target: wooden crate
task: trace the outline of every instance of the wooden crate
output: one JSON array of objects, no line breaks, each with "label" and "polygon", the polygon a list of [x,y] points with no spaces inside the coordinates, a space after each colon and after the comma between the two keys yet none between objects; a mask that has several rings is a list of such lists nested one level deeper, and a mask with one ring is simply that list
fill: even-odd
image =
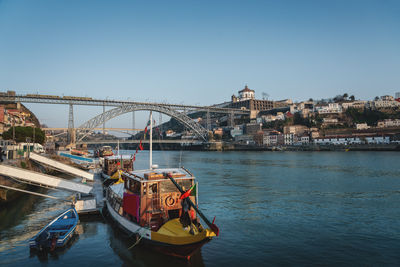
[{"label": "wooden crate", "polygon": [[165,178],[163,174],[161,173],[152,172],[150,173],[145,173],[144,176],[146,179],[151,180],[156,180]]},{"label": "wooden crate", "polygon": [[177,178],[184,177],[187,175],[180,173],[170,173],[170,174],[172,178]]}]

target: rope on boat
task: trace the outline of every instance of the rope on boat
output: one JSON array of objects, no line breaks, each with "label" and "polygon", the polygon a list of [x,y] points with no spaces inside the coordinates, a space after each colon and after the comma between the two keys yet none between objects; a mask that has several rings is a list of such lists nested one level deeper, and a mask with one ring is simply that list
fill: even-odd
[{"label": "rope on boat", "polygon": [[141,235],[140,237],[133,245],[128,248],[128,250],[132,249],[134,247],[141,241],[142,237]]}]

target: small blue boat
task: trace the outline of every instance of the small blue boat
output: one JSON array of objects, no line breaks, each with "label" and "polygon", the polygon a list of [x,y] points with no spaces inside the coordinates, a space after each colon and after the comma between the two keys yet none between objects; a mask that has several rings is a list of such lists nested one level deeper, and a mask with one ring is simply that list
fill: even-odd
[{"label": "small blue boat", "polygon": [[74,234],[79,218],[78,214],[74,208],[70,208],[58,216],[48,224],[32,238],[29,241],[29,245],[31,249],[37,249],[41,251],[49,249],[51,251],[57,248],[65,246]]}]

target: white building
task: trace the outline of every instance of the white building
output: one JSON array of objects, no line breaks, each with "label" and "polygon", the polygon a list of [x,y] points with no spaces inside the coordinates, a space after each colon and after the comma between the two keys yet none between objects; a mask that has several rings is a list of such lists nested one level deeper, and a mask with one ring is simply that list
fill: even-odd
[{"label": "white building", "polygon": [[338,113],[342,113],[342,108],[340,104],[338,103],[330,103],[326,106],[317,106],[316,109],[319,114],[327,114]]},{"label": "white building", "polygon": [[356,129],[359,130],[365,130],[370,128],[371,127],[366,124],[368,123],[358,123],[360,124],[356,124]]},{"label": "white building", "polygon": [[278,135],[276,134],[271,134],[269,135],[264,135],[263,138],[263,144],[267,146],[274,146],[278,144]]},{"label": "white building", "polygon": [[372,101],[371,106],[375,108],[391,108],[400,107],[400,102],[393,100],[380,100],[376,101]]},{"label": "white building", "polygon": [[347,136],[344,136],[340,137],[330,137],[318,138],[314,139],[314,143],[316,144],[325,145],[340,145],[359,144],[389,144],[390,142],[390,137],[388,136],[382,136],[364,137],[360,138],[360,137]]},{"label": "white building", "polygon": [[238,92],[239,94],[239,99],[240,101],[252,99],[255,99],[255,91],[248,88],[247,84],[244,89],[243,89]]},{"label": "white building", "polygon": [[376,137],[365,137],[366,142],[369,144],[388,144],[390,143],[390,139],[389,136],[380,136]]},{"label": "white building", "polygon": [[289,106],[290,108],[290,113],[295,114],[293,113],[299,112],[304,116],[302,117],[307,117],[310,113],[314,112],[314,102],[310,101],[304,101],[302,102],[293,104]]},{"label": "white building", "polygon": [[361,144],[362,142],[359,137],[326,137],[322,138],[316,138],[312,141],[316,144],[325,145],[340,145],[357,144]]},{"label": "white building", "polygon": [[336,118],[323,118],[323,123],[326,124],[336,124],[338,123],[338,119]]},{"label": "white building", "polygon": [[285,120],[285,116],[282,112],[278,112],[277,115],[272,115],[270,114],[266,115],[262,115],[262,120],[267,123],[270,122],[278,120]]},{"label": "white building", "polygon": [[378,128],[393,127],[400,127],[400,119],[390,120],[392,119],[386,119],[383,121],[379,121],[377,125]]},{"label": "white building", "polygon": [[383,101],[393,101],[394,99],[394,97],[389,95],[384,95],[386,96],[382,96],[379,98]]},{"label": "white building", "polygon": [[300,139],[301,144],[309,144],[310,143],[310,139],[309,136],[301,136]]},{"label": "white building", "polygon": [[358,100],[356,101],[350,102],[346,102],[342,103],[342,108],[345,110],[349,108],[353,108],[362,109],[366,106],[367,102],[368,101],[364,101]]},{"label": "white building", "polygon": [[287,145],[293,145],[294,141],[294,134],[290,133],[286,134],[284,134],[284,144]]}]

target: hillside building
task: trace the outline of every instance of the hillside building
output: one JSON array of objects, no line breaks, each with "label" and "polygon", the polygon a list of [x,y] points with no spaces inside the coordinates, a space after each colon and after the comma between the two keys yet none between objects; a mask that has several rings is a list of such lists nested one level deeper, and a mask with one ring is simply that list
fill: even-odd
[{"label": "hillside building", "polygon": [[368,123],[358,123],[360,124],[356,124],[356,129],[359,130],[366,130],[370,128],[371,127],[366,124]]},{"label": "hillside building", "polygon": [[386,119],[383,121],[378,121],[377,126],[378,128],[395,127],[400,127],[400,119],[393,119],[395,120],[390,119]]},{"label": "hillside building", "polygon": [[381,96],[380,99],[383,101],[393,101],[394,99],[394,97],[389,95],[383,95],[385,96]]},{"label": "hillside building", "polygon": [[303,125],[293,125],[289,126],[284,126],[283,130],[284,132],[284,134],[291,134],[298,135],[302,135],[309,130],[308,127],[307,127]]},{"label": "hillside building", "polygon": [[316,111],[320,114],[335,114],[342,113],[342,106],[338,103],[330,103],[327,105],[320,105],[316,107]]},{"label": "hillside building", "polygon": [[400,107],[400,102],[393,100],[381,100],[383,99],[376,101],[369,101],[368,103],[371,108],[379,109],[382,108],[396,108]]},{"label": "hillside building", "polygon": [[226,107],[233,108],[250,110],[250,119],[255,119],[260,111],[270,110],[274,108],[275,107],[274,102],[275,101],[265,100],[259,100],[255,99],[255,90],[250,89],[247,85],[246,85],[244,89],[238,91],[238,97],[234,95],[232,95],[231,100],[232,100],[230,104]]},{"label": "hillside building", "polygon": [[346,102],[342,103],[342,108],[345,110],[349,108],[362,109],[364,109],[367,103],[367,101],[358,100],[356,101],[350,102]]}]

